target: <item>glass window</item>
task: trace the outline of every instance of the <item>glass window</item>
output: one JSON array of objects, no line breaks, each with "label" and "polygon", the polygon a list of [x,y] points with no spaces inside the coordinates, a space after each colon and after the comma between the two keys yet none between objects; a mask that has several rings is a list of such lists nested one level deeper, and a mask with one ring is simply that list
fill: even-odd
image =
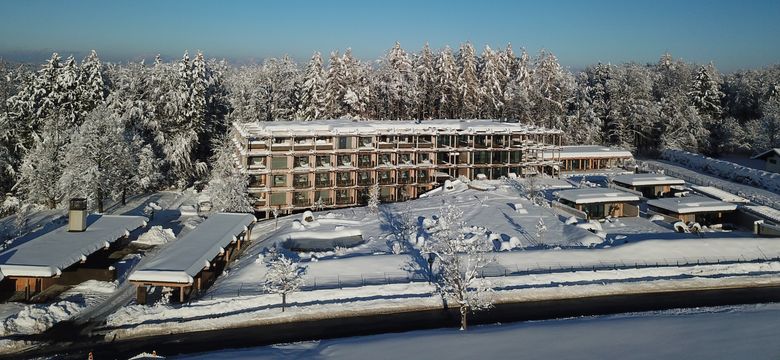
[{"label": "glass window", "polygon": [[325,167],[330,166],[330,156],[317,156],[317,166],[320,167]]},{"label": "glass window", "polygon": [[278,187],[286,186],[286,175],[273,175],[273,186]]},{"label": "glass window", "polygon": [[286,156],[281,156],[283,157],[273,157],[272,160],[272,169],[287,169],[288,167],[288,160]]},{"label": "glass window", "polygon": [[272,193],[270,196],[270,205],[273,206],[277,206],[286,205],[286,193]]},{"label": "glass window", "polygon": [[345,136],[338,137],[339,149],[347,149],[351,148],[351,143],[350,138]]}]

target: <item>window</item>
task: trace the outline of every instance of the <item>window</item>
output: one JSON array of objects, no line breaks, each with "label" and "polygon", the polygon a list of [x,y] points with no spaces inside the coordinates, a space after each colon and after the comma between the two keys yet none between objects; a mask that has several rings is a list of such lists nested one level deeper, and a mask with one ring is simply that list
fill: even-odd
[{"label": "window", "polygon": [[371,167],[371,156],[367,154],[360,154],[362,155],[358,155],[358,162],[360,167]]},{"label": "window", "polygon": [[273,143],[276,144],[288,144],[289,140],[289,138],[281,137],[277,137],[273,138]]},{"label": "window", "polygon": [[265,166],[265,157],[249,157],[248,160],[248,166],[251,168],[264,168]]},{"label": "window", "polygon": [[351,143],[350,138],[345,136],[342,136],[338,138],[338,148],[341,149],[347,149],[351,148]]},{"label": "window", "polygon": [[296,156],[294,159],[294,167],[308,167],[309,165],[309,160],[308,156]]},{"label": "window", "polygon": [[399,155],[399,162],[403,164],[412,164],[411,154],[405,153]]},{"label": "window", "polygon": [[352,164],[350,155],[339,155],[338,158],[338,166],[351,166]]},{"label": "window", "polygon": [[330,156],[317,156],[316,160],[317,162],[317,167],[329,167],[330,165]]},{"label": "window", "polygon": [[380,154],[379,159],[380,164],[389,165],[393,164],[392,163],[390,154]]},{"label": "window", "polygon": [[772,164],[776,164],[777,163],[776,159],[772,158],[768,159],[768,162]]},{"label": "window", "polygon": [[361,147],[372,147],[372,138],[370,137],[360,137],[359,139],[359,143]]},{"label": "window", "polygon": [[273,186],[276,187],[282,187],[286,186],[286,175],[273,175]]},{"label": "window", "polygon": [[490,163],[490,153],[486,151],[475,151],[473,154],[473,159],[474,157],[473,163],[476,164],[486,164]]},{"label": "window", "polygon": [[271,168],[274,169],[287,169],[288,167],[288,160],[286,156],[282,156],[284,157],[272,157],[272,164]]},{"label": "window", "polygon": [[430,161],[430,154],[428,153],[419,153],[418,156],[418,162],[421,163],[429,163]]}]

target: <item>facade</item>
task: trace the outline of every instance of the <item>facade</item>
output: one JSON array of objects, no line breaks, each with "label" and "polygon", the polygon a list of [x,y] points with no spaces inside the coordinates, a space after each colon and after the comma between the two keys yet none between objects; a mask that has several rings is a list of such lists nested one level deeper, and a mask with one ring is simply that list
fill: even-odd
[{"label": "facade", "polygon": [[562,146],[557,154],[552,152],[545,152],[544,159],[559,159],[561,163],[560,172],[588,172],[616,168],[634,160],[631,152],[622,149],[593,145],[577,145],[575,146]]},{"label": "facade", "polygon": [[615,176],[611,181],[616,185],[632,190],[638,191],[642,193],[643,197],[650,199],[660,198],[672,194],[672,186],[681,186],[685,184],[683,180],[668,176],[658,174],[644,173],[638,174],[630,174]]},{"label": "facade", "polygon": [[585,188],[561,191],[557,193],[558,201],[562,204],[583,212],[587,215],[587,219],[602,219],[608,217],[635,217],[639,215],[637,203],[641,200],[638,196],[627,192],[613,189],[596,187],[597,188]]},{"label": "facade", "polygon": [[764,170],[769,172],[780,173],[780,148],[774,148],[752,157],[752,159],[757,159],[765,161]]},{"label": "facade", "polygon": [[690,195],[690,196],[650,200],[647,202],[648,208],[648,213],[657,213],[673,219],[685,222],[696,222],[705,225],[720,224],[724,222],[729,214],[736,210],[738,205],[698,195]]},{"label": "facade", "polygon": [[511,174],[522,175],[545,172],[550,173],[561,164],[557,158],[560,147],[562,131],[522,124],[482,120],[371,121],[329,120],[316,121],[262,122],[235,124],[235,141],[239,165],[250,177],[249,189],[257,213],[267,216],[274,210],[284,213],[307,209],[347,207],[366,204],[371,185],[379,184],[381,202],[401,201],[414,198],[435,187],[444,179],[464,176],[472,180],[481,174],[492,180]]}]

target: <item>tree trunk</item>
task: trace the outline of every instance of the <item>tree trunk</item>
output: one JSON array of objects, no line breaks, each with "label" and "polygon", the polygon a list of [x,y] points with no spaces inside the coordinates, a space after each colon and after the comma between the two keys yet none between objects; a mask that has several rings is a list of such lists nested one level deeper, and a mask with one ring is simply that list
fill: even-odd
[{"label": "tree trunk", "polygon": [[286,295],[284,292],[282,295],[282,312],[286,311],[285,310],[286,300]]},{"label": "tree trunk", "polygon": [[97,191],[97,199],[98,213],[100,213],[102,214],[104,210],[103,205],[103,193],[102,188],[98,188]]},{"label": "tree trunk", "polygon": [[467,330],[467,321],[468,307],[464,305],[461,305],[460,307],[461,321],[461,325],[460,330],[464,331]]},{"label": "tree trunk", "polygon": [[122,205],[126,205],[126,190],[124,187],[122,191],[122,195],[121,199]]}]

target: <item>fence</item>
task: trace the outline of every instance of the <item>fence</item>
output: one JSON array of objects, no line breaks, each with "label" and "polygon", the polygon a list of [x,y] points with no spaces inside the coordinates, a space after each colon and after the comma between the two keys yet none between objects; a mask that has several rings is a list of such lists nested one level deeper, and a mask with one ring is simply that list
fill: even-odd
[{"label": "fence", "polygon": [[[750,186],[748,185],[738,184],[730,185],[731,181],[724,179],[718,179],[722,181],[711,181],[701,178],[692,177],[670,168],[647,162],[642,164],[655,171],[662,171],[667,175],[679,178],[689,183],[704,186],[711,186],[734,194],[748,199],[753,203],[770,207],[780,210],[780,201],[775,201],[759,195],[745,193],[739,186]],[[715,178],[717,177],[710,175],[706,175]],[[769,192],[768,190],[758,189],[765,191]]]},{"label": "fence", "polygon": [[[480,277],[487,278],[551,274],[572,272],[622,270],[707,265],[721,265],[780,261],[780,254],[766,254],[760,248],[757,254],[747,256],[743,255],[733,258],[708,257],[694,258],[665,258],[648,261],[644,259],[627,259],[610,262],[600,261],[588,264],[579,263],[563,264],[559,263],[537,264],[529,266],[494,264],[480,270]],[[301,291],[306,291],[332,289],[355,288],[363,286],[417,283],[432,281],[436,281],[437,274],[429,275],[426,271],[411,273],[370,273],[355,275],[318,276],[306,278],[306,284],[301,287]],[[208,291],[203,297],[212,299],[223,297],[264,295],[268,293],[260,281],[252,283],[240,283],[229,286],[225,284],[218,289],[218,293]]]},{"label": "fence", "polygon": [[550,204],[552,208],[564,213],[574,216],[578,218],[587,220],[588,218],[587,214],[584,212],[571,207],[554,200]]}]

